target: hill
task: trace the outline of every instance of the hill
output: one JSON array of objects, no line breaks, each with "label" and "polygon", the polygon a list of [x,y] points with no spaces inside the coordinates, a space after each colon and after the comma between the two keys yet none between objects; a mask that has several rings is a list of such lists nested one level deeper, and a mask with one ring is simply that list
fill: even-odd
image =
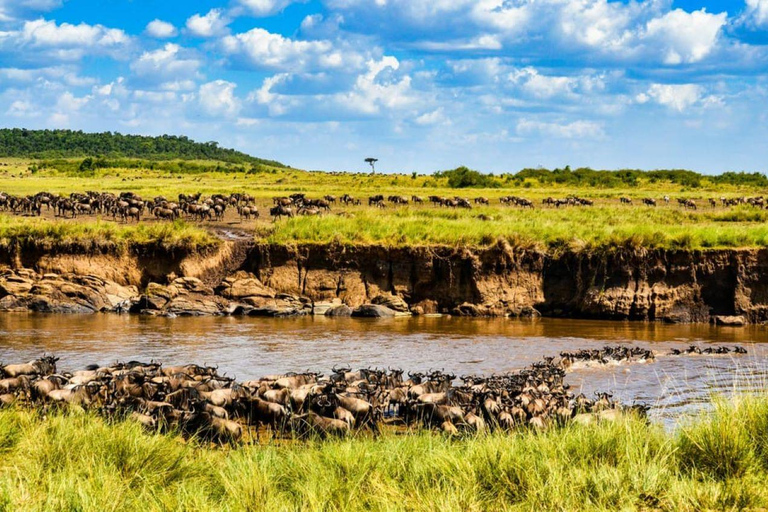
[{"label": "hill", "polygon": [[111,132],[97,133],[85,133],[81,131],[63,130],[31,130],[15,128],[13,129],[0,129],[0,157],[34,158],[39,159],[88,157],[117,158],[137,158],[153,160],[212,160],[235,164],[258,164],[276,167],[287,167],[281,163],[254,157],[232,149],[222,148],[215,142],[200,143],[183,136],[173,136],[169,135],[155,136],[126,135]]}]

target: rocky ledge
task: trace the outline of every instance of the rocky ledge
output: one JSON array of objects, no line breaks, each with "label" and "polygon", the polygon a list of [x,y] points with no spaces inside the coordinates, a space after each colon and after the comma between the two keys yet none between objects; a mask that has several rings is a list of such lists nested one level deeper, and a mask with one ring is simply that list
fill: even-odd
[{"label": "rocky ledge", "polygon": [[241,315],[275,317],[315,315],[385,318],[406,315],[445,314],[476,317],[557,317],[697,323],[711,322],[723,326],[768,323],[768,249],[712,250],[708,251],[624,249],[554,253],[516,247],[503,242],[487,248],[346,246],[336,245],[247,245],[238,250],[225,244],[217,255],[196,255],[177,261],[162,256],[142,257],[35,253],[23,254],[0,269],[0,311],[32,311],[70,313],[109,311],[171,316],[214,315]]},{"label": "rocky ledge", "polygon": [[401,298],[391,295],[376,297],[372,304],[365,304],[353,309],[336,299],[329,301],[315,302],[308,298],[279,292],[264,285],[252,274],[240,271],[226,278],[216,287],[210,287],[196,277],[179,277],[166,285],[150,282],[142,294],[136,286],[126,286],[92,275],[66,274],[39,274],[29,269],[5,270],[0,276],[0,312],[31,312],[80,314],[100,312],[133,313],[164,317],[233,315],[238,316],[285,317],[311,315],[386,318],[411,314],[407,305]]}]

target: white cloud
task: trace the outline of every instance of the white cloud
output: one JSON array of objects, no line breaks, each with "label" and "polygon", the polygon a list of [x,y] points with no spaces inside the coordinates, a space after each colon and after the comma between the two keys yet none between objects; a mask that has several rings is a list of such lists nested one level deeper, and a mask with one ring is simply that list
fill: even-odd
[{"label": "white cloud", "polygon": [[664,54],[664,63],[669,64],[692,63],[700,61],[714,49],[721,31],[727,20],[727,13],[713,14],[707,13],[704,9],[690,13],[677,9],[659,18],[654,19],[648,22],[646,32],[642,39],[657,43]]},{"label": "white cloud", "polygon": [[37,51],[43,53],[47,56],[65,60],[76,60],[87,54],[111,54],[115,55],[118,50],[125,47],[131,40],[126,33],[119,29],[108,28],[101,25],[90,25],[83,23],[76,25],[66,23],[58,24],[54,21],[40,19],[25,22],[19,31],[0,32],[0,49],[17,51],[22,50],[28,56]]},{"label": "white cloud", "polygon": [[696,84],[652,84],[646,93],[642,93],[636,97],[637,103],[645,103],[652,99],[657,103],[681,113],[701,100],[702,91],[702,87]]},{"label": "white cloud", "polygon": [[[295,2],[295,0],[238,0],[239,4],[248,9],[249,13],[258,17],[263,17],[272,15],[282,11],[289,5]],[[298,0],[302,2],[307,0]]]},{"label": "white cloud", "polygon": [[31,102],[23,100],[17,100],[12,102],[5,115],[16,117],[21,117],[25,118],[38,115],[39,113],[35,107]]},{"label": "white cloud", "polygon": [[57,105],[58,110],[66,114],[77,112],[91,100],[89,96],[79,98],[73,95],[71,92],[67,91],[58,98]]},{"label": "white cloud", "polygon": [[222,80],[218,80],[201,85],[198,94],[198,101],[203,111],[210,116],[219,117],[228,117],[235,116],[239,111],[241,107],[240,101],[235,97],[234,92],[237,85],[234,83]]},{"label": "white cloud", "polygon": [[746,7],[742,19],[744,21],[749,25],[756,27],[763,27],[768,26],[768,0],[746,0]]},{"label": "white cloud", "polygon": [[379,113],[382,108],[389,110],[411,107],[417,103],[417,99],[411,88],[411,76],[396,77],[391,74],[401,68],[398,59],[392,56],[385,56],[378,60],[368,60],[367,65],[367,71],[358,77],[352,90],[348,93],[338,95],[337,100],[341,106],[357,112],[370,115]]},{"label": "white cloud", "polygon": [[160,39],[164,39],[174,37],[179,33],[173,24],[157,19],[156,19],[147,24],[145,31],[149,36]]},{"label": "white cloud", "polygon": [[440,108],[436,109],[433,111],[425,113],[415,118],[415,123],[422,126],[431,125],[443,124],[448,122],[445,115],[444,110],[441,106]]},{"label": "white cloud", "polygon": [[77,87],[93,85],[97,81],[91,77],[85,77],[78,75],[76,69],[71,66],[52,66],[47,67],[27,69],[19,68],[0,68],[0,83],[29,84],[42,81],[59,81],[69,86]]},{"label": "white cloud", "polygon": [[153,51],[144,52],[138,59],[131,64],[131,69],[137,76],[159,82],[167,80],[197,78],[201,62],[194,58],[183,56],[188,52],[177,44],[167,43],[164,47]]},{"label": "white cloud", "polygon": [[464,51],[487,50],[500,50],[503,46],[501,41],[497,35],[488,34],[484,34],[471,39],[462,39],[447,41],[428,41],[418,42],[413,45],[416,48],[432,51]]},{"label": "white cloud", "polygon": [[349,69],[359,68],[362,64],[363,59],[356,52],[337,50],[330,41],[322,40],[303,41],[290,39],[278,34],[271,33],[261,28],[256,28],[247,32],[224,37],[221,42],[221,46],[225,54],[234,57],[239,58],[249,65],[259,68],[285,70],[296,72],[317,69]]},{"label": "white cloud", "polygon": [[222,9],[212,9],[205,15],[196,14],[186,20],[186,29],[194,36],[207,38],[222,35],[227,31],[227,26],[231,21]]},{"label": "white cloud", "polygon": [[31,12],[49,11],[61,6],[63,0],[0,0],[0,22],[5,21],[11,21]]},{"label": "white cloud", "polygon": [[[713,14],[703,10],[688,12],[681,9],[669,10],[671,0],[618,1],[610,0],[326,0],[327,4],[340,13],[342,28],[365,34],[373,33],[381,38],[421,49],[434,51],[479,50],[496,50],[517,58],[555,51],[565,52],[571,58],[580,54],[589,57],[599,56],[603,59],[646,63],[659,60],[668,65],[699,62],[715,51],[727,19],[727,13]],[[761,5],[768,0],[747,0],[755,5],[754,12],[768,13]]]},{"label": "white cloud", "polygon": [[516,130],[519,135],[541,135],[568,139],[583,138],[601,138],[605,135],[601,125],[592,121],[580,120],[569,123],[564,123],[544,122],[526,119],[521,119],[517,124]]}]

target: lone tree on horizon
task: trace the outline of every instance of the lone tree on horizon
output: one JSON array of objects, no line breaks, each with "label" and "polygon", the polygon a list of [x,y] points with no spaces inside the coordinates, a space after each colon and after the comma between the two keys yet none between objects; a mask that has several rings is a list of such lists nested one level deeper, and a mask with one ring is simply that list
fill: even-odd
[{"label": "lone tree on horizon", "polygon": [[365,159],[365,162],[369,164],[371,166],[372,170],[372,171],[375,175],[375,164],[378,160],[377,158],[369,157]]}]

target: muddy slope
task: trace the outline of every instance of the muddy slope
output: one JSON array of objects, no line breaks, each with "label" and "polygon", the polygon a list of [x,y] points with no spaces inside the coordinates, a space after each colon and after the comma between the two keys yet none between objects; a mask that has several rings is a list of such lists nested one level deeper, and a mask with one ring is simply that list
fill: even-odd
[{"label": "muddy slope", "polygon": [[[768,321],[768,250],[723,250],[701,251],[622,250],[599,253],[568,253],[552,255],[533,250],[516,249],[502,243],[489,248],[419,247],[391,248],[376,246],[310,245],[290,246],[227,242],[217,251],[204,255],[164,255],[160,254],[106,255],[25,253],[6,259],[6,270],[0,276],[0,309],[15,310],[67,311],[55,304],[63,297],[78,304],[77,311],[132,311],[153,314],[243,314],[278,316],[297,314],[348,314],[358,308],[366,315],[449,313],[472,316],[552,316],[680,322],[762,323]],[[378,308],[359,308],[374,303]],[[77,279],[90,276],[96,280]]]}]

